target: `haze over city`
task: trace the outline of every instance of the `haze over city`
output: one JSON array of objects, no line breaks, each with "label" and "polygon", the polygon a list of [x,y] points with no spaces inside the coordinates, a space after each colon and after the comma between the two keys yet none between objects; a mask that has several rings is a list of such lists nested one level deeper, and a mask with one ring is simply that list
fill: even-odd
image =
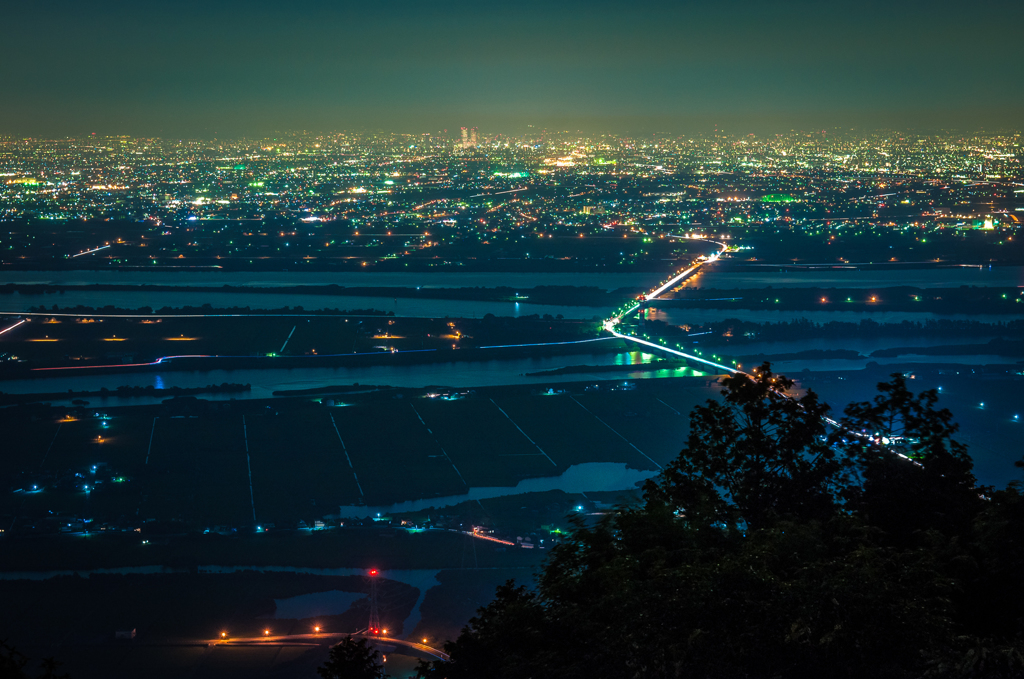
[{"label": "haze over city", "polygon": [[417,133],[454,129],[468,119],[491,132],[514,134],[533,128],[640,134],[707,132],[718,128],[737,134],[842,128],[1011,129],[1020,126],[1024,97],[1018,84],[1024,58],[1005,30],[1024,19],[1020,4],[1012,1],[952,2],[764,3],[742,0],[710,4],[684,2],[423,3],[404,0],[385,4],[305,0],[285,5],[265,1],[80,3],[59,1],[14,3],[5,11],[9,32],[0,49],[1,128],[5,133],[52,137],[92,133],[174,137],[231,138],[291,130],[378,130]]}]

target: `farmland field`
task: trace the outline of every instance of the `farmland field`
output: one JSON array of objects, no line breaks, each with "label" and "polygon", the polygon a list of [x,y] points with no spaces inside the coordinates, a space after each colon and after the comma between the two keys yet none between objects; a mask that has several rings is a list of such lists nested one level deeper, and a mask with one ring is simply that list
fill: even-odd
[{"label": "farmland field", "polygon": [[327,413],[311,410],[287,412],[281,415],[265,415],[246,418],[257,521],[297,521],[310,515],[331,513],[337,506],[358,503],[360,494],[353,472],[346,460],[345,451]]},{"label": "farmland field", "polygon": [[464,494],[472,487],[513,487],[523,479],[558,476],[571,466],[591,462],[623,463],[636,470],[655,470],[676,456],[685,441],[689,410],[714,392],[696,380],[651,380],[638,390],[613,390],[611,381],[598,389],[570,388],[559,394],[536,388],[489,388],[452,398],[428,398],[422,391],[394,390],[349,395],[344,406],[311,398],[226,402],[207,407],[200,401],[184,399],[177,405],[111,408],[107,410],[54,408],[32,412],[1,453],[8,489],[0,503],[0,523],[43,526],[38,522],[92,518],[98,523],[174,522],[193,529],[247,529],[267,523],[286,527],[336,514],[340,506],[373,506]]},{"label": "farmland field", "polygon": [[331,415],[336,422],[364,491],[366,505],[388,504],[414,498],[451,495],[465,492],[467,487],[437,442],[420,419],[412,406],[405,400],[334,409]]},{"label": "farmland field", "polygon": [[654,392],[629,392],[615,391],[589,392],[575,396],[576,400],[585,407],[596,417],[627,439],[659,464],[664,465],[676,457],[685,444],[689,429],[689,412],[695,406],[704,402],[710,395],[707,389],[679,389]]},{"label": "farmland field", "polygon": [[147,495],[142,504],[141,516],[165,520],[181,520],[189,523],[220,522],[237,525],[250,523],[254,521],[242,417],[234,415],[211,415],[202,417],[174,418],[161,418],[157,421],[149,463],[144,473]]},{"label": "farmland field", "polygon": [[568,394],[547,396],[515,397],[498,398],[494,400],[558,466],[560,470],[572,465],[588,462],[622,462],[633,468],[643,470],[654,469],[655,465],[645,457],[645,451],[639,451],[618,435],[610,430]]},{"label": "farmland field", "polygon": [[424,401],[415,405],[469,485],[473,487],[513,485],[523,478],[552,475],[559,471],[498,409],[489,399],[480,398],[455,401]]}]

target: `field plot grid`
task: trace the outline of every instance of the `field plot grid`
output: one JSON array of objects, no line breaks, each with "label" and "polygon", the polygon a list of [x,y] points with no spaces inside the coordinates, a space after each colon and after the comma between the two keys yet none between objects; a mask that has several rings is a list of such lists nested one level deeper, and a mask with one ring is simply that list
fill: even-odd
[{"label": "field plot grid", "polygon": [[[17,427],[10,427],[4,432],[5,443],[0,449],[0,483],[9,483],[13,490],[31,488],[32,475],[40,471],[43,459],[59,431],[59,425],[51,421],[27,421]],[[27,496],[25,492],[0,494],[0,515],[11,515],[31,513],[36,504],[42,509],[43,505],[35,498]],[[0,524],[0,528],[8,528],[7,524]]]},{"label": "field plot grid", "polygon": [[328,413],[315,411],[287,411],[277,415],[246,417],[255,509],[258,522],[310,520],[335,511],[338,506],[355,504],[361,499],[353,473],[346,460],[344,449]]},{"label": "field plot grid", "polygon": [[62,423],[55,423],[51,421],[23,421],[16,427],[8,427],[4,434],[5,443],[0,451],[0,459],[5,469],[15,469],[29,471],[36,471],[40,469],[43,459],[55,438]]},{"label": "field plot grid", "polygon": [[354,466],[365,495],[365,505],[379,505],[419,498],[426,498],[465,493],[466,487],[442,449],[408,402],[397,401],[390,403],[365,405],[334,409],[332,413]]},{"label": "field plot grid", "polygon": [[653,470],[658,468],[645,456],[642,447],[640,452],[601,423],[596,417],[567,395],[541,395],[498,398],[494,400],[521,429],[553,459],[561,471],[572,465],[589,462],[615,462],[626,463],[629,467],[642,470]]},{"label": "field plot grid", "polygon": [[487,398],[456,401],[422,401],[415,404],[418,410],[468,484],[473,487],[492,486],[514,486],[524,478],[556,475],[559,471],[537,447]]},{"label": "field plot grid", "polygon": [[574,399],[597,418],[643,452],[658,464],[664,466],[677,457],[685,443],[688,431],[688,416],[679,413],[689,412],[675,409],[658,400],[656,396],[643,393],[606,391],[575,395]]},{"label": "field plot grid", "polygon": [[157,421],[147,471],[146,497],[142,503],[141,517],[162,520],[180,520],[204,524],[246,525],[253,522],[250,489],[241,416],[210,415],[190,418],[161,418]]}]

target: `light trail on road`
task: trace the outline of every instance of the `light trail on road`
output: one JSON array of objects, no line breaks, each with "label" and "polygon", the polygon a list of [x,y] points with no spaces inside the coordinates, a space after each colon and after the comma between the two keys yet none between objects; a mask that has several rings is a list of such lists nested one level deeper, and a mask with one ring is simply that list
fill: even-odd
[{"label": "light trail on road", "polygon": [[726,371],[732,374],[740,373],[747,374],[740,370],[733,368],[690,354],[662,345],[630,335],[621,334],[614,330],[606,327],[606,329],[616,337],[635,342],[656,349],[660,350],[691,360],[716,368]]},{"label": "light trail on road", "polygon": [[61,366],[51,367],[33,368],[32,371],[74,370],[78,370],[104,368],[113,368],[136,367],[150,366],[162,364],[163,362],[178,358],[210,358],[215,357],[210,355],[178,355],[176,356],[167,356],[161,357],[152,362],[123,364],[96,365],[88,366]]},{"label": "light trail on road", "polygon": [[655,299],[664,292],[672,287],[702,266],[703,262],[692,266],[671,279],[659,288],[645,296],[648,301]]},{"label": "light trail on road", "polygon": [[[614,337],[634,342],[663,351],[733,374],[740,373],[747,374],[742,371],[690,354],[631,335],[623,334],[614,329],[624,318],[643,306],[640,302],[636,302],[623,312],[606,320],[603,325],[604,329]],[[652,301],[707,264],[716,262],[729,246],[709,240],[722,248],[719,252],[707,257],[703,257],[696,263],[672,277],[659,287],[644,296],[645,301]]]},{"label": "light trail on road", "polygon": [[520,192],[529,190],[526,188],[521,188],[517,189],[509,190],[488,194],[488,193],[475,194],[468,197],[472,198],[487,196],[493,196]]},{"label": "light trail on road", "polygon": [[23,319],[13,325],[6,328],[0,331],[0,336],[18,327],[23,324],[28,322],[28,319]]},{"label": "light trail on road", "polygon": [[482,346],[477,348],[483,349],[506,348],[528,347],[543,346],[567,345],[603,341],[610,339],[609,337],[602,337],[583,340],[560,341],[556,342],[538,343],[531,343],[508,345],[498,345]]},{"label": "light trail on road", "polygon": [[516,546],[516,543],[480,533],[475,530],[473,531],[455,531],[475,538],[497,543],[508,546]]},{"label": "light trail on road", "polygon": [[71,256],[73,258],[85,255],[94,253],[112,247],[109,245],[104,245],[93,249],[81,252]]},{"label": "light trail on road", "polygon": [[372,318],[377,319],[386,318],[390,319],[403,318],[429,318],[427,317],[391,316],[384,317],[379,314],[327,314],[314,312],[298,314],[282,314],[260,313],[238,314],[177,314],[139,313],[129,314],[79,313],[52,312],[0,311],[0,315],[25,316],[88,318],[239,318],[243,317],[304,318],[318,317],[329,318]]},{"label": "light trail on road", "polygon": [[[160,357],[150,362],[122,364],[91,365],[79,366],[62,366],[31,368],[34,371],[77,370],[86,370],[102,368],[115,368],[142,367],[159,365],[177,359],[261,359],[265,360],[286,358],[291,359],[316,359],[389,354],[402,354],[438,352],[438,349],[420,349],[418,350],[402,350],[386,352],[363,352],[359,353],[276,356],[244,356],[222,355],[174,355]],[[497,345],[480,347],[476,349],[494,349],[545,346],[565,345],[610,340],[614,337],[603,337],[585,340],[509,345]],[[90,314],[64,314],[68,316],[99,316]],[[53,314],[39,314],[43,315],[55,315]],[[176,317],[173,315],[165,317]]]},{"label": "light trail on road", "polygon": [[[620,333],[614,329],[624,318],[642,306],[638,301],[621,313],[606,320],[603,325],[604,329],[614,337],[634,342],[721,370],[733,375],[741,374],[754,378],[750,373],[718,363],[634,336]],[[705,264],[716,261],[727,249],[726,244],[716,243],[722,248],[719,252],[696,264],[673,277],[669,281],[645,296],[645,301],[651,301]],[[824,416],[823,421],[838,430],[845,432],[855,437],[874,441],[870,435],[850,430],[834,418]],[[921,463],[900,452],[892,450],[887,445],[883,447],[889,452],[919,467],[924,467]],[[775,392],[787,398],[796,400],[792,396],[773,388]]]}]

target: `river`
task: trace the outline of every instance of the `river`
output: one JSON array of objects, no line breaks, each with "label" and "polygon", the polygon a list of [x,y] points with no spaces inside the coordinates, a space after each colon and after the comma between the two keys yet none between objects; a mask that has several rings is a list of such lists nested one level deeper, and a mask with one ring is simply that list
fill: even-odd
[{"label": "river", "polygon": [[230,292],[187,292],[128,290],[105,291],[86,289],[79,289],[60,294],[0,295],[0,314],[23,312],[40,305],[66,307],[82,306],[99,308],[110,305],[125,309],[176,307],[211,305],[216,308],[245,307],[264,309],[301,306],[306,311],[325,309],[375,309],[407,317],[438,318],[451,317],[480,318],[489,313],[499,316],[513,317],[548,314],[573,319],[603,318],[613,312],[613,307],[594,307],[532,304],[528,302],[397,298],[386,296],[358,296],[282,293]]},{"label": "river", "polygon": [[[895,357],[870,357],[872,352],[897,346],[913,346],[926,347],[965,344],[986,344],[993,336],[980,336],[955,339],[939,337],[908,338],[896,337],[835,339],[831,338],[816,338],[771,342],[758,341],[728,346],[712,345],[704,349],[705,353],[711,351],[721,355],[732,356],[781,355],[812,350],[833,350],[838,349],[858,351],[864,358],[852,359],[806,359],[778,360],[772,361],[773,369],[779,372],[793,374],[806,370],[817,371],[839,371],[860,370],[872,362],[882,365],[909,363],[943,363],[965,365],[1010,364],[1017,362],[1022,357],[1013,357],[989,355],[957,355],[943,356],[908,354]],[[695,342],[694,347],[701,346]]]},{"label": "river", "polygon": [[[690,368],[609,372],[584,372],[534,377],[524,374],[578,365],[636,365],[663,358],[646,352],[625,351],[617,353],[566,355],[528,358],[396,366],[371,366],[355,368],[312,368],[145,372],[101,375],[83,373],[25,380],[0,381],[0,391],[8,393],[59,393],[70,389],[76,391],[97,391],[103,387],[113,390],[119,386],[153,386],[159,389],[174,387],[191,388],[227,382],[253,385],[250,392],[199,395],[203,400],[228,400],[234,398],[271,398],[274,391],[313,388],[335,385],[361,384],[413,388],[432,386],[463,388],[524,384],[544,387],[561,383],[694,376],[706,374]],[[987,355],[941,356],[904,355],[896,357],[850,359],[802,359],[773,362],[774,367],[781,372],[792,374],[805,370],[860,370],[868,364],[939,363],[974,365],[1016,363],[1018,358]],[[815,340],[741,346],[713,349],[727,355],[752,355],[760,353],[790,353],[814,348],[837,349],[851,348],[865,353],[897,344],[929,346],[935,342],[902,338],[897,342],[890,340],[834,342]],[[120,396],[113,393],[106,397],[91,396],[84,398],[92,407],[159,404],[169,396]],[[47,400],[54,405],[71,405],[72,398]],[[964,342],[979,343],[986,340],[973,338]]]},{"label": "river", "polygon": [[710,266],[704,273],[687,281],[687,287],[699,287],[719,289],[752,289],[768,287],[877,288],[904,286],[924,288],[971,286],[1024,286],[1024,266],[1000,266],[979,268],[975,266],[941,266],[913,269],[796,269],[778,265],[748,266],[739,269],[735,261]]},{"label": "river", "polygon": [[[499,316],[558,315],[571,319],[603,318],[613,312],[613,307],[533,304],[529,302],[451,300],[293,293],[193,292],[126,290],[110,291],[74,290],[61,294],[41,294],[0,296],[0,312],[18,313],[39,305],[102,307],[110,305],[126,309],[195,306],[268,308],[301,307],[305,310],[334,309],[379,309],[400,316],[433,318],[454,317],[480,318],[489,313]],[[4,272],[1,282],[63,285],[122,284],[282,287],[298,285],[329,285],[423,288],[520,286],[524,290],[543,285],[593,286],[606,290],[655,287],[660,278],[654,273],[597,274],[529,273],[378,273],[266,272],[252,273],[209,271],[204,272],[128,271]],[[720,289],[809,286],[866,288],[908,285],[920,287],[975,285],[1007,286],[1024,285],[1024,267],[958,267],[900,270],[858,270],[798,271],[775,269],[734,271],[711,264],[708,270],[688,280],[688,285]],[[679,324],[738,318],[746,320],[787,320],[804,317],[814,321],[875,319],[880,322],[935,318],[970,319],[990,322],[1007,318],[994,315],[946,315],[892,312],[790,312],[670,308],[657,318]]]},{"label": "river", "polygon": [[[571,365],[604,365],[648,362],[652,357],[639,351],[401,366],[146,372],[114,375],[64,374],[57,377],[2,382],[2,390],[11,393],[90,391],[121,386],[196,387],[225,382],[252,384],[251,398],[269,398],[275,390],[302,389],[354,382],[416,388],[432,385],[462,387],[679,376],[693,372],[666,370],[643,373],[580,373],[540,378],[524,375]],[[607,317],[610,308],[536,305],[525,302],[494,302],[291,294],[142,292],[138,291],[76,291],[61,295],[15,295],[0,298],[1,307],[19,311],[40,304],[101,306],[109,304],[127,308],[192,305],[325,308],[376,308],[402,315],[423,317],[550,314],[573,318]],[[220,284],[269,286],[324,283],[448,287],[505,285],[517,280],[530,287],[541,284],[593,285],[607,289],[633,285],[653,286],[657,281],[654,274],[524,274],[474,273],[408,274],[353,273],[336,274],[288,272],[251,274],[216,272],[83,271],[79,272],[4,272],[4,282],[111,283]],[[1004,284],[1024,275],[1024,267],[995,267],[990,269],[960,268],[882,271],[740,272],[713,270],[700,277],[708,287],[813,285],[978,284]],[[814,322],[875,320],[879,323],[944,319],[998,322],[1021,317],[1017,315],[934,314],[921,312],[789,311],[658,308],[656,301],[650,316],[674,324],[696,324],[733,318],[758,322],[780,322],[804,318]],[[770,346],[760,343],[727,350],[738,354],[791,353],[813,349],[853,349],[865,354],[888,346],[986,342],[989,338],[933,341],[910,338],[868,340],[799,339]],[[886,359],[784,361],[777,367],[792,372],[804,370],[857,370],[872,360],[882,363],[933,362],[966,364],[1013,363],[1013,358],[986,356],[903,356]],[[152,404],[163,399],[152,397],[89,399],[94,404]],[[202,397],[214,400],[239,396],[211,394]]]},{"label": "river", "polygon": [[974,321],[988,323],[1004,322],[1024,318],[1024,313],[1016,314],[939,314],[926,312],[878,311],[823,311],[735,309],[719,309],[668,307],[659,309],[656,301],[651,306],[649,318],[661,320],[674,325],[696,325],[733,319],[758,323],[790,321],[805,319],[819,324],[837,321],[857,323],[869,319],[879,323],[899,323],[907,321],[924,323],[929,320],[941,320]]},{"label": "river", "polygon": [[[178,387],[199,387],[227,382],[252,385],[251,392],[199,395],[203,399],[224,400],[235,398],[271,398],[274,391],[340,385],[363,384],[415,388],[430,386],[463,387],[478,387],[514,384],[534,384],[540,386],[559,383],[617,379],[636,379],[644,377],[692,376],[704,374],[690,369],[648,372],[579,373],[542,377],[529,377],[524,374],[577,365],[632,365],[650,362],[658,357],[639,351],[622,351],[616,353],[545,356],[526,358],[392,366],[382,365],[353,368],[331,367],[148,372],[98,375],[85,372],[43,378],[2,381],[0,387],[6,393],[55,393],[67,391],[97,391],[103,387],[113,389],[121,385],[163,388]],[[160,404],[167,396],[122,397],[113,394],[105,398],[92,397],[86,398],[92,406]],[[70,405],[70,399],[49,400],[55,404]]]},{"label": "river", "polygon": [[532,288],[538,286],[592,286],[607,290],[652,286],[661,276],[656,273],[515,273],[489,272],[394,273],[374,272],[228,272],[217,270],[193,271],[157,271],[134,269],[113,270],[51,271],[4,271],[0,283],[67,285],[71,286],[97,284],[136,285],[219,286],[280,287],[306,285],[335,285],[351,287],[408,287],[412,288],[507,287]]},{"label": "river", "polygon": [[[592,286],[607,290],[652,286],[661,279],[658,273],[533,273],[465,272],[412,273],[398,272],[240,272],[215,270],[185,271],[119,269],[115,270],[43,271],[4,271],[0,283],[67,285],[114,284],[123,285],[236,286],[273,287],[334,284],[344,286],[449,288],[460,287],[479,287]],[[717,288],[807,287],[841,287],[862,288],[904,286],[928,288],[966,285],[989,286],[1024,286],[1024,266],[998,266],[988,267],[945,265],[911,269],[795,269],[780,265],[742,265],[735,260],[724,260],[693,279],[690,285]]]}]

